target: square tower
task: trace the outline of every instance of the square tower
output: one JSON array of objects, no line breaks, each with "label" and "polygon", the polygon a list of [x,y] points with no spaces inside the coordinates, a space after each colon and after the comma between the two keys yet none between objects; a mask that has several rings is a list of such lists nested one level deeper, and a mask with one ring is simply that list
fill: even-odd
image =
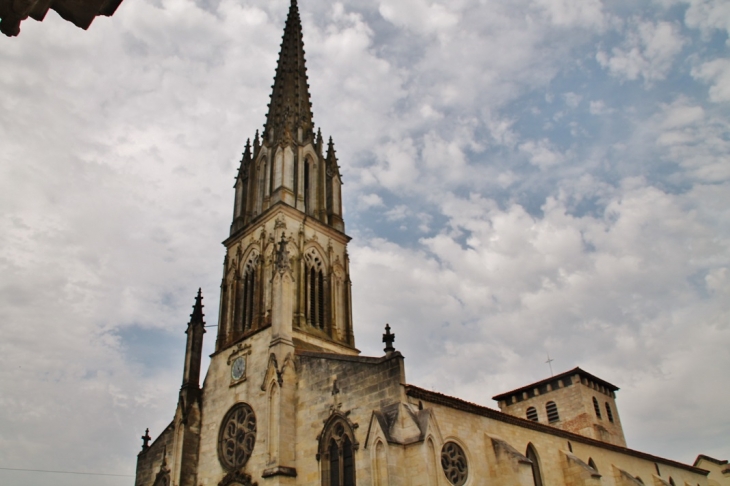
[{"label": "square tower", "polygon": [[569,371],[493,397],[502,412],[515,416],[546,424],[591,438],[616,445],[627,447],[615,400],[615,392],[620,388],[577,367]]}]

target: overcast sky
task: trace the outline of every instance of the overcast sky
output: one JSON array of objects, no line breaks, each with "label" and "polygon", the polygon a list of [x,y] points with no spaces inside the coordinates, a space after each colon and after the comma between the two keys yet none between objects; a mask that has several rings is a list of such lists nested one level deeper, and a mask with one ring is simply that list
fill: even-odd
[{"label": "overcast sky", "polygon": [[[315,124],[334,139],[342,167],[346,228],[350,236],[356,344],[365,355],[382,355],[382,327],[389,321],[406,361],[408,382],[495,408],[491,396],[549,376],[548,352],[556,373],[578,366],[620,387],[618,405],[629,447],[689,463],[700,453],[729,460],[730,346],[730,3],[722,0],[360,0],[300,2]],[[132,475],[145,427],[155,438],[172,418],[181,381],[185,331],[196,290],[202,286],[207,323],[216,325],[223,254],[233,208],[233,179],[246,139],[264,124],[288,0],[125,0],[112,18],[99,18],[84,32],[51,12],[43,22],[24,21],[20,37],[0,40],[0,466]],[[134,479],[0,471],[3,485],[129,485]],[[206,351],[212,351],[216,329],[206,335]]]}]

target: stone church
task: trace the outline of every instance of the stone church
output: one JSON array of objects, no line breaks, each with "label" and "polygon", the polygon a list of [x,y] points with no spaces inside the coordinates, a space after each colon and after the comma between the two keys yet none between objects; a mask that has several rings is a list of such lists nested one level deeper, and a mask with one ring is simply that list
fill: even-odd
[{"label": "stone church", "polygon": [[327,142],[314,126],[305,64],[301,23],[296,0],[291,1],[264,130],[246,145],[236,179],[233,218],[226,246],[215,351],[202,386],[199,381],[205,328],[202,297],[199,290],[188,327],[183,379],[173,420],[153,441],[147,432],[137,461],[136,486],[217,486],[286,485],[357,486],[600,485],[707,486],[706,470],[627,448],[616,401],[617,387],[578,368],[494,397],[500,411],[414,386],[407,383],[403,356],[393,346],[394,336],[386,325],[383,356],[361,357],[354,341],[349,260],[342,206],[342,180],[332,139]]}]

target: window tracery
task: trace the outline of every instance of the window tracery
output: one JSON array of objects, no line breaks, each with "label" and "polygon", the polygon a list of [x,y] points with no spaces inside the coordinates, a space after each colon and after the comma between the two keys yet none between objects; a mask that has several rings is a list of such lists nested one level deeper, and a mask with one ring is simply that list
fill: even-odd
[{"label": "window tracery", "polygon": [[241,314],[243,333],[252,329],[254,321],[256,303],[255,300],[255,294],[257,283],[257,272],[256,272],[259,256],[258,252],[253,252],[244,267],[242,281],[242,291],[240,296],[242,308],[242,316]]},{"label": "window tracery", "polygon": [[330,420],[320,438],[320,458],[322,462],[322,486],[355,486],[355,453],[358,444],[355,440],[352,427],[343,417],[335,415],[335,418]]},{"label": "window tracery", "polygon": [[441,453],[441,463],[444,473],[451,484],[455,486],[461,486],[465,484],[468,476],[468,467],[466,455],[460,445],[454,442],[450,441],[443,445]]},{"label": "window tracery", "polygon": [[325,330],[326,316],[326,286],[327,282],[325,277],[324,266],[322,259],[313,247],[305,254],[306,270],[306,294],[307,298],[306,302],[307,306],[306,311],[307,323],[312,326],[321,330]]},{"label": "window tracery", "polygon": [[256,417],[251,407],[246,403],[241,402],[233,406],[227,413],[224,418],[219,431],[218,451],[219,459],[224,468],[228,470],[239,468],[244,466],[252,454],[256,438]]}]

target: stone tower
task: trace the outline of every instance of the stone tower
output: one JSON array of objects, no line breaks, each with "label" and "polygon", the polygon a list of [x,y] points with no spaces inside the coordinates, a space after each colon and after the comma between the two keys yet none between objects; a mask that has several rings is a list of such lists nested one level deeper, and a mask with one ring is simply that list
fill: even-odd
[{"label": "stone tower", "polygon": [[233,219],[229,238],[224,241],[227,251],[221,288],[220,318],[216,348],[219,351],[270,325],[283,341],[305,348],[350,354],[355,353],[351,313],[351,297],[347,245],[349,238],[344,232],[341,195],[341,177],[331,137],[325,149],[320,130],[315,133],[304,54],[300,17],[297,5],[294,0],[289,9],[267,116],[262,137],[257,131],[252,144],[247,142],[236,180]]}]

